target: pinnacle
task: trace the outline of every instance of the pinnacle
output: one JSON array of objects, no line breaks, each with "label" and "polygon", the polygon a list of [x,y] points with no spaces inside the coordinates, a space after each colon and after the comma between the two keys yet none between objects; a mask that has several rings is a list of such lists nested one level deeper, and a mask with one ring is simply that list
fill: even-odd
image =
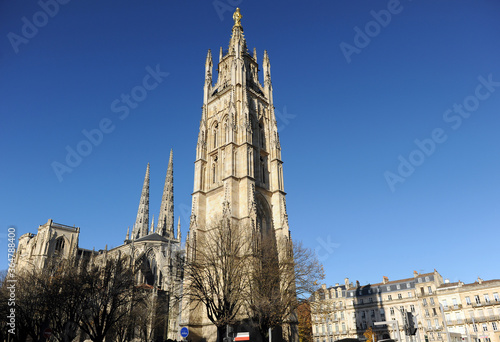
[{"label": "pinnacle", "polygon": [[148,162],[145,176],[140,199],[136,220],[132,233],[132,239],[139,238],[143,236],[147,235],[148,231],[149,219],[149,193],[150,171],[150,165]]},{"label": "pinnacle", "polygon": [[171,149],[170,152],[169,160],[163,193],[162,199],[156,232],[163,236],[173,236],[174,223],[173,204],[173,149]]}]

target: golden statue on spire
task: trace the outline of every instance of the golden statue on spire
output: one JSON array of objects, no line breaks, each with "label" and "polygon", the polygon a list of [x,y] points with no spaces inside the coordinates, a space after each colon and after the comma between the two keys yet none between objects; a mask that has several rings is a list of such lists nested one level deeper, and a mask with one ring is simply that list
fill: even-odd
[{"label": "golden statue on spire", "polygon": [[233,15],[233,19],[235,23],[234,26],[237,27],[241,27],[241,20],[242,16],[239,8],[236,8],[236,10]]}]

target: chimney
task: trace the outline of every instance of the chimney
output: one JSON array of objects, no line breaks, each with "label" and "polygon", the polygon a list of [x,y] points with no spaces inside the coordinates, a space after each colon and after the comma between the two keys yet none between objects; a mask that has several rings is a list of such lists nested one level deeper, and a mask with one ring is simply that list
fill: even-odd
[{"label": "chimney", "polygon": [[345,281],[345,285],[346,289],[349,289],[349,278],[346,277],[344,280]]},{"label": "chimney", "polygon": [[414,277],[416,278],[418,275],[418,273],[415,269],[413,272]]},{"label": "chimney", "polygon": [[385,276],[383,276],[383,284],[385,284],[389,282],[389,278]]},{"label": "chimney", "polygon": [[482,284],[483,281],[484,280],[479,277],[478,278],[478,283],[481,284]]},{"label": "chimney", "polygon": [[360,287],[360,283],[357,279],[356,281],[356,287],[359,288]]}]

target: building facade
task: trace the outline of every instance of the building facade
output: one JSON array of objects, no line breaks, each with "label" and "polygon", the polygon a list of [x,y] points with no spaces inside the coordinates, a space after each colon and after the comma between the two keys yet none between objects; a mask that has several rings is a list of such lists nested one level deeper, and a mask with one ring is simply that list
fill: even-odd
[{"label": "building facade", "polygon": [[[241,15],[238,8],[233,17],[234,23],[228,49],[224,50],[220,47],[217,79],[213,82],[213,59],[210,49],[206,58],[203,103],[196,153],[192,209],[189,232],[186,244],[187,258],[196,258],[196,252],[210,227],[221,218],[228,219],[233,227],[243,227],[246,238],[253,242],[263,236],[272,238],[279,247],[277,251],[280,257],[291,251],[291,240],[289,230],[283,176],[283,163],[281,159],[281,148],[274,108],[269,55],[265,50],[262,62],[263,82],[259,81],[259,66],[255,47],[252,55],[248,50],[241,23]],[[203,340],[214,341],[217,335],[215,325],[208,319],[205,307],[192,305],[184,309],[183,324],[190,329],[190,338],[194,341]],[[295,341],[298,337],[296,324],[291,323],[284,334],[286,338]],[[241,319],[245,319],[243,312]]]},{"label": "building facade", "polygon": [[179,339],[180,294],[182,287],[184,252],[181,248],[180,220],[177,226],[176,235],[174,230],[173,197],[173,155],[171,151],[157,226],[154,226],[154,218],[149,225],[149,195],[150,167],[148,163],[140,198],[136,221],[131,232],[127,230],[126,238],[123,244],[115,248],[96,251],[79,247],[78,243],[80,231],[80,227],[72,227],[54,222],[50,218],[46,224],[39,226],[37,234],[28,233],[21,236],[16,253],[16,263],[20,271],[36,268],[44,268],[48,262],[53,261],[58,258],[75,260],[75,264],[101,264],[108,258],[116,258],[127,257],[139,270],[136,275],[136,284],[143,288],[150,289],[152,301],[155,307],[166,307],[163,314],[168,317],[156,317],[152,315],[149,325],[150,333],[154,340]]},{"label": "building facade", "polygon": [[[451,283],[443,279],[438,271],[425,274],[414,273],[412,278],[391,281],[386,277],[379,283],[360,286],[358,282],[354,285],[346,278],[344,284],[327,288],[325,284],[314,294],[311,307],[314,342],[331,342],[346,338],[355,338],[366,341],[364,334],[370,327],[378,339],[390,339],[409,341],[414,340],[424,342],[441,341],[500,342],[500,280],[492,280],[484,281],[480,278],[476,283],[466,284],[461,282]],[[408,321],[409,312],[415,321],[416,335],[412,335],[404,328]]]}]

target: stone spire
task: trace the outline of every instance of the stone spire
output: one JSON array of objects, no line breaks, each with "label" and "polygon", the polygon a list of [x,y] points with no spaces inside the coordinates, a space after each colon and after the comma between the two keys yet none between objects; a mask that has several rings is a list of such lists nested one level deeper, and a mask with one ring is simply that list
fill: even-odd
[{"label": "stone spire", "polygon": [[174,213],[173,190],[173,152],[171,149],[163,193],[162,199],[156,232],[157,233],[162,236],[173,238],[174,232]]},{"label": "stone spire", "polygon": [[241,20],[242,16],[238,7],[233,15],[234,25],[232,29],[232,36],[230,40],[229,47],[229,54],[234,54],[237,56],[241,56],[241,54],[247,52],[247,46],[245,38],[243,34],[243,28],[241,25]]},{"label": "stone spire", "polygon": [[267,50],[265,50],[264,53],[263,63],[262,68],[263,66],[264,82],[264,91],[265,95],[268,100],[271,107],[273,106],[273,92],[271,80],[271,71],[270,62]]},{"label": "stone spire", "polygon": [[211,92],[212,84],[212,76],[213,62],[212,57],[211,50],[209,49],[207,54],[205,66],[205,76],[204,97],[204,103],[206,103]]},{"label": "stone spire", "polygon": [[153,234],[154,232],[154,216],[153,214],[151,225],[149,234]]},{"label": "stone spire", "polygon": [[148,162],[145,177],[142,190],[141,195],[138,211],[136,220],[132,234],[132,239],[140,238],[148,234],[149,220],[149,194],[150,172],[150,166]]},{"label": "stone spire", "polygon": [[177,234],[176,238],[180,243],[181,237],[181,223],[180,216],[178,220],[177,230]]}]

